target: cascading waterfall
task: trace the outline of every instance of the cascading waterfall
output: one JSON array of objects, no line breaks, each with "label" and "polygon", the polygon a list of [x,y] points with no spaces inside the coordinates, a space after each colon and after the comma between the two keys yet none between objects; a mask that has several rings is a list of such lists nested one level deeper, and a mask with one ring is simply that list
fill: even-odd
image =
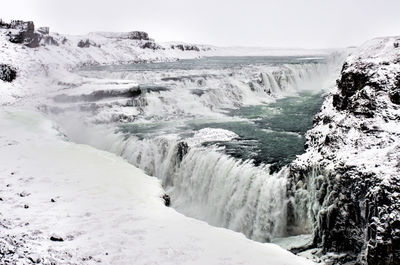
[{"label": "cascading waterfall", "polygon": [[[223,147],[212,144],[204,145],[202,141],[194,145],[189,139],[197,130],[185,127],[188,120],[219,120],[228,118],[226,109],[236,109],[242,106],[272,102],[286,96],[293,96],[303,91],[319,91],[323,88],[332,70],[332,65],[320,63],[299,63],[275,65],[248,65],[236,68],[208,69],[164,69],[133,71],[82,71],[82,75],[90,78],[102,76],[102,78],[132,80],[144,87],[151,85],[153,89],[141,94],[135,101],[141,103],[128,105],[107,103],[102,105],[98,102],[89,103],[99,105],[94,113],[100,109],[107,111],[111,108],[119,107],[122,113],[123,108],[138,108],[136,116],[132,117],[133,123],[156,124],[160,121],[174,123],[173,130],[160,131],[154,130],[142,137],[128,132],[114,134],[115,124],[108,125],[114,130],[103,131],[97,126],[90,125],[79,126],[73,121],[69,125],[65,122],[72,119],[71,113],[57,114],[55,119],[65,126],[66,134],[76,142],[90,144],[98,148],[116,153],[147,173],[160,179],[166,191],[172,198],[172,206],[184,214],[206,221],[212,225],[224,227],[240,232],[252,239],[263,242],[267,242],[274,238],[288,236],[287,217],[287,176],[289,171],[287,165],[274,173],[270,173],[270,165],[263,163],[255,165],[251,159],[239,159],[227,154]],[[77,120],[82,120],[83,113],[75,113]],[[309,232],[309,222],[304,229],[300,232]],[[266,134],[273,130],[265,130]],[[91,120],[101,120],[96,117]]]},{"label": "cascading waterfall", "polygon": [[142,169],[148,174],[160,178],[167,192],[172,198],[172,206],[186,215],[206,221],[212,225],[224,227],[244,234],[251,239],[263,242],[269,242],[272,238],[286,236],[286,207],[287,203],[286,188],[286,177],[289,169],[285,167],[277,173],[270,174],[269,165],[256,166],[250,161],[241,161],[227,155],[217,148],[194,146],[189,149],[180,161],[179,155],[182,143],[179,139],[161,137],[141,140],[133,136],[128,139],[121,137],[109,138],[109,143],[103,142],[95,147],[109,150],[121,156],[134,165]]},{"label": "cascading waterfall", "polygon": [[248,66],[232,69],[155,71],[141,71],[119,72],[102,71],[98,72],[85,71],[81,74],[89,77],[100,76],[115,79],[123,78],[129,80],[133,80],[144,87],[148,85],[166,89],[157,93],[147,93],[145,97],[146,103],[143,114],[146,119],[170,120],[180,116],[195,116],[207,114],[216,116],[225,109],[236,108],[245,105],[268,103],[282,97],[295,95],[302,91],[317,91],[321,89],[330,69],[330,65],[319,63],[306,63],[302,64],[286,64],[278,66]]},{"label": "cascading waterfall", "polygon": [[170,191],[174,199],[174,207],[186,214],[206,221],[213,225],[225,227],[235,231],[241,232],[248,237],[261,242],[268,242],[272,238],[286,235],[286,180],[287,168],[283,169],[278,173],[269,174],[268,166],[255,167],[250,161],[240,161],[219,152],[193,148],[184,158],[173,180],[174,185]]}]

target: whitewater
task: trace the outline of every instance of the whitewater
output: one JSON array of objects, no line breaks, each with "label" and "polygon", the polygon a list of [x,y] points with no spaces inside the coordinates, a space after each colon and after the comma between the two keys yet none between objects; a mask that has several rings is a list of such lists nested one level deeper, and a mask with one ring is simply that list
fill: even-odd
[{"label": "whitewater", "polygon": [[212,225],[226,228],[242,233],[251,239],[262,242],[270,242],[280,238],[312,233],[312,226],[309,222],[301,227],[287,227],[288,197],[286,193],[288,164],[304,151],[305,133],[312,127],[312,119],[321,106],[324,93],[333,86],[340,56],[327,57],[276,56],[256,57],[210,57],[158,63],[85,67],[75,72],[86,80],[79,84],[51,95],[41,108],[58,123],[69,138],[78,143],[83,143],[117,154],[147,173],[160,179],[166,192],[171,199],[171,207],[188,216],[205,221]]}]

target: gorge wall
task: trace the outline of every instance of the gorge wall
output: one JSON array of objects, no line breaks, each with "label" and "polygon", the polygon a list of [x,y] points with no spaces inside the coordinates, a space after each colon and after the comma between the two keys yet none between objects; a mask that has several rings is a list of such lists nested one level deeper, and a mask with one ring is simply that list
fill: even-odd
[{"label": "gorge wall", "polygon": [[336,258],[340,265],[348,261],[355,261],[360,264],[400,264],[400,152],[400,107],[399,103],[400,79],[400,50],[399,45],[400,37],[374,39],[366,43],[346,59],[335,91],[328,95],[319,114],[315,117],[313,129],[307,133],[306,152],[291,165],[288,189],[290,196],[288,225],[290,230],[295,231],[303,227],[313,227],[313,241],[312,246],[322,248],[322,255],[328,252],[347,253]]}]

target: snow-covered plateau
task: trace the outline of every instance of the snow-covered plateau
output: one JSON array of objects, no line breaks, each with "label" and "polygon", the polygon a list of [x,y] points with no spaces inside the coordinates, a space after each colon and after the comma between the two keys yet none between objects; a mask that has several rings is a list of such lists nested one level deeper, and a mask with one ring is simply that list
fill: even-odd
[{"label": "snow-covered plateau", "polygon": [[83,36],[72,36],[53,33],[45,27],[35,29],[32,22],[15,21],[10,23],[0,22],[0,264],[17,264],[311,264],[315,261],[327,264],[400,264],[399,144],[400,140],[400,37],[375,38],[354,50],[315,50],[218,47],[175,42],[159,43],[140,30],[124,33],[96,32]]}]

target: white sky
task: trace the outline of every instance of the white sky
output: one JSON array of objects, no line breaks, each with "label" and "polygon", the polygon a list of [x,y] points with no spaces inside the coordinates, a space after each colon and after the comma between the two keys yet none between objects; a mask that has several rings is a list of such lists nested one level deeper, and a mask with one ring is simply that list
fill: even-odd
[{"label": "white sky", "polygon": [[0,17],[4,20],[16,19],[33,20],[37,26],[49,26],[51,31],[72,34],[83,34],[93,31],[123,31],[142,30],[148,32],[150,36],[158,41],[181,41],[229,46],[299,47],[310,48],[325,48],[358,45],[374,37],[392,35],[400,35],[400,0],[200,0],[88,0],[9,0],[1,2]]}]

